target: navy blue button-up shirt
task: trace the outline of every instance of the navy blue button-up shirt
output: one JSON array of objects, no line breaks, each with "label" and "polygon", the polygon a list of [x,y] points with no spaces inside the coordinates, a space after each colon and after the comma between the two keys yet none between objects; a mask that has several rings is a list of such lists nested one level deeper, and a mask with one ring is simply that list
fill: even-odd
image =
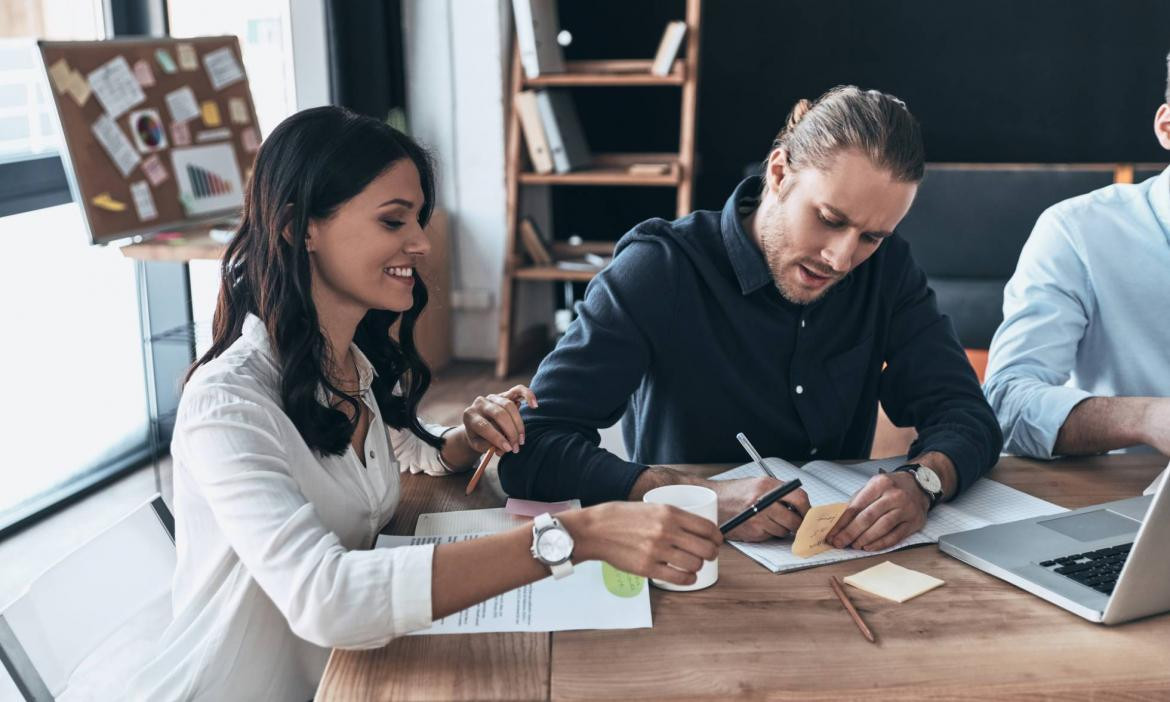
[{"label": "navy blue button-up shirt", "polygon": [[[586,504],[626,498],[641,471],[653,464],[748,461],[734,435],[744,431],[763,455],[799,460],[867,457],[872,443],[879,400],[895,424],[919,429],[909,455],[938,450],[955,463],[961,492],[995,464],[1003,441],[1000,429],[947,317],[940,313],[924,274],[913,262],[908,244],[896,234],[886,239],[874,254],[815,303],[797,306],[780,296],[764,257],[741,223],[757,204],[759,177],[740,183],[721,212],[700,210],[674,222],[656,219],[640,223],[617,243],[614,261],[590,283],[576,319],[554,351],[542,362],[531,386],[541,405],[523,410],[527,441],[519,454],[504,454],[500,464],[501,483],[509,495],[544,500],[579,498]],[[631,462],[599,449],[599,430],[620,420]]]}]

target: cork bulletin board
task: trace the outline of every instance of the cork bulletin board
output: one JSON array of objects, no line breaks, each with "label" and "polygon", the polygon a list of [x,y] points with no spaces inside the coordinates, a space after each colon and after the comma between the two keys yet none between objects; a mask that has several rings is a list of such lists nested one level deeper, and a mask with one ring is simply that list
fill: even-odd
[{"label": "cork bulletin board", "polygon": [[260,139],[255,112],[236,36],[185,38],[162,38],[77,42],[39,42],[50,89],[59,117],[65,151],[62,155],[75,201],[81,205],[91,242],[96,244],[216,221],[237,214],[242,206],[244,189]]}]

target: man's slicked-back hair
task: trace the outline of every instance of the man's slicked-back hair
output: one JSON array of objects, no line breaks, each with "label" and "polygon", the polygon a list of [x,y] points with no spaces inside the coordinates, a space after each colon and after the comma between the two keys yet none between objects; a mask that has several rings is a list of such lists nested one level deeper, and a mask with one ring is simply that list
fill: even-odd
[{"label": "man's slicked-back hair", "polygon": [[854,86],[837,86],[814,101],[800,100],[789,115],[785,126],[776,136],[771,149],[782,148],[786,155],[788,168],[795,172],[807,167],[826,169],[834,157],[842,150],[856,149],[868,157],[874,165],[889,171],[893,178],[902,182],[919,182],[924,176],[925,153],[919,123],[899,98],[874,90],[863,91]]}]

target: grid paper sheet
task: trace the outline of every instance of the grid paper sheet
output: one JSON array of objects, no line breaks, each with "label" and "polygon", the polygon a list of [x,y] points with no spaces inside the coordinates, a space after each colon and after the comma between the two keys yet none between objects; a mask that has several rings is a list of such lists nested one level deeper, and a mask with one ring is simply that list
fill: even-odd
[{"label": "grid paper sheet", "polygon": [[[730,542],[732,546],[773,572],[786,572],[885,553],[912,546],[934,543],[943,535],[990,525],[1063,512],[1063,508],[988,479],[980,480],[954,502],[938,505],[930,514],[923,530],[882,551],[868,552],[849,549],[832,549],[806,559],[794,556],[791,551],[791,537],[759,543]],[[849,465],[820,461],[810,462],[801,469],[779,458],[764,458],[765,462],[780,480],[800,479],[812,505],[846,502],[880,470],[892,470],[905,462],[904,456]],[[718,480],[766,476],[766,473],[753,461],[713,477]]]}]

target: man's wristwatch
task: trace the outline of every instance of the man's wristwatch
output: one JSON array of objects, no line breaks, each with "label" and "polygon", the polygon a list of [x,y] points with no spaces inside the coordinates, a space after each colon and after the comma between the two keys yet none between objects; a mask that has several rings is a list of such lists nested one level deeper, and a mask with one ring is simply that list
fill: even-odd
[{"label": "man's wristwatch", "polygon": [[572,537],[559,520],[547,513],[535,517],[533,525],[533,540],[531,549],[532,557],[548,567],[555,579],[560,579],[572,574],[574,567],[570,559],[575,545]]},{"label": "man's wristwatch", "polygon": [[943,495],[941,480],[935,471],[928,467],[921,464],[913,463],[900,466],[892,472],[908,472],[914,475],[917,485],[928,497],[930,501],[928,511],[936,505]]}]

